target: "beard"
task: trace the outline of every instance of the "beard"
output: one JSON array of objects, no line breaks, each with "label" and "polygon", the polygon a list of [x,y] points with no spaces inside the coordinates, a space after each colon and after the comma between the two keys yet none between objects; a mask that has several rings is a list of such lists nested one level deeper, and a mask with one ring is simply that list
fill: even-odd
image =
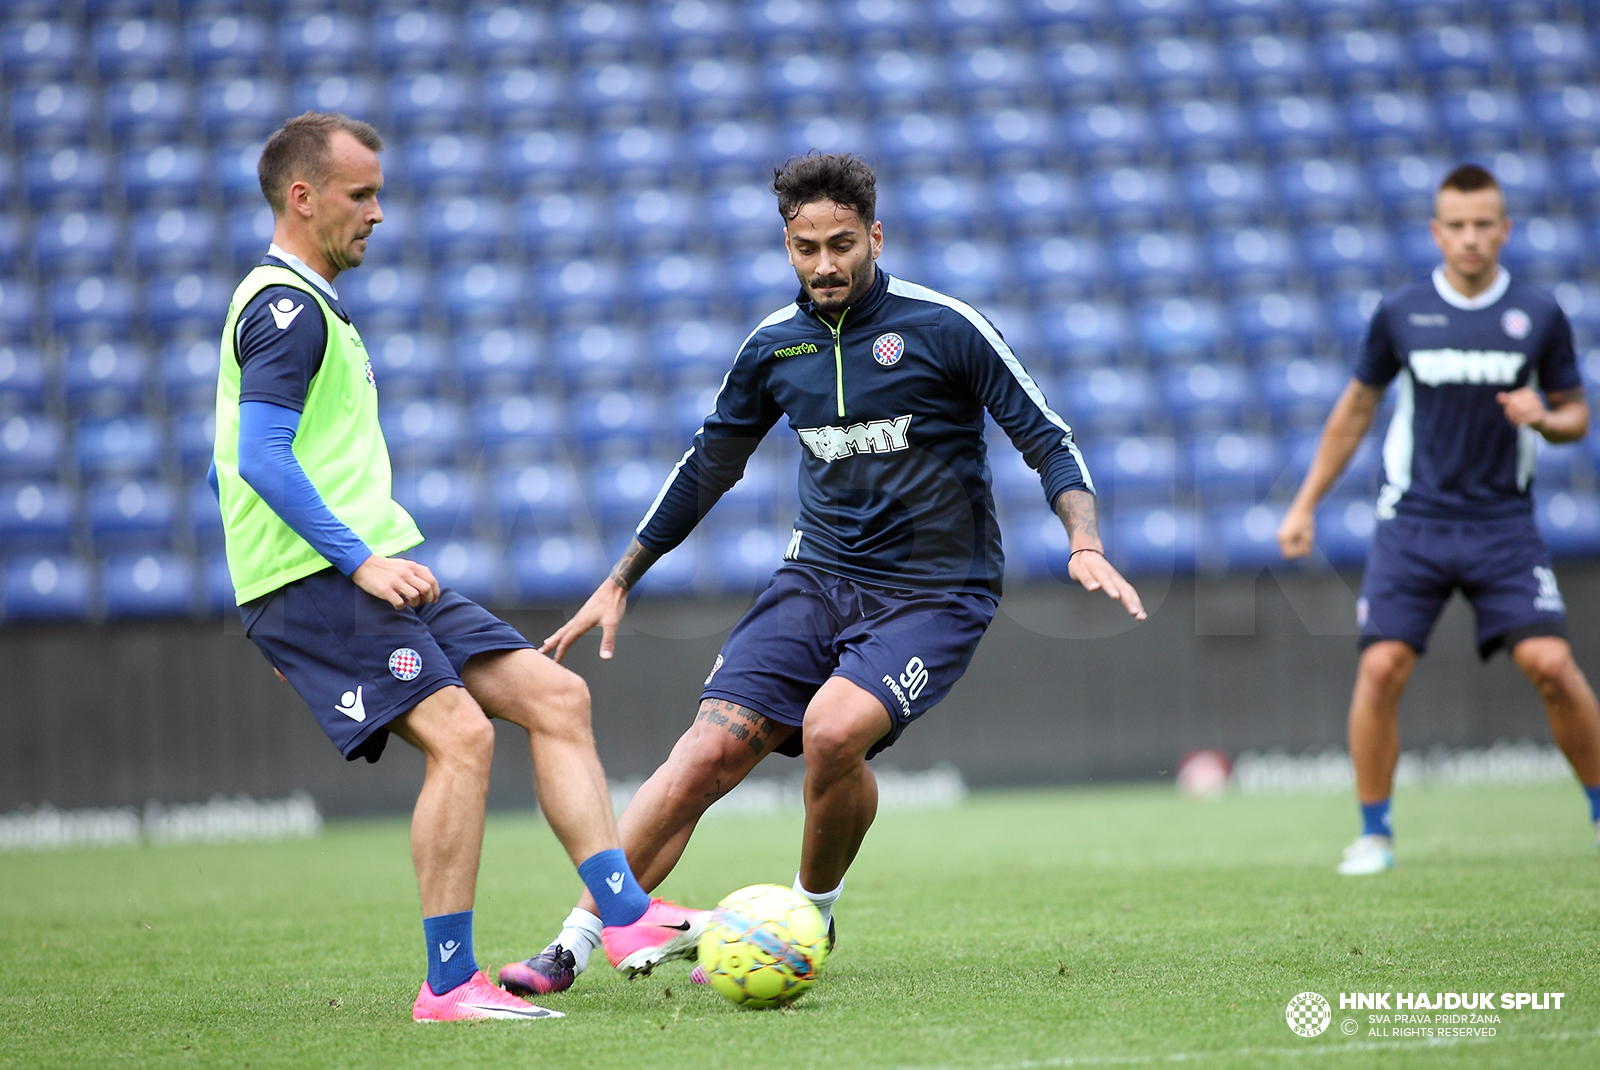
[{"label": "beard", "polygon": [[[874,279],[874,262],[868,258],[854,276],[832,275],[819,277],[809,280],[802,280],[802,287],[818,312],[832,315],[839,313],[850,307],[862,297],[871,286]],[[827,299],[819,298],[813,289],[818,287],[846,285],[849,287],[843,296]]]}]

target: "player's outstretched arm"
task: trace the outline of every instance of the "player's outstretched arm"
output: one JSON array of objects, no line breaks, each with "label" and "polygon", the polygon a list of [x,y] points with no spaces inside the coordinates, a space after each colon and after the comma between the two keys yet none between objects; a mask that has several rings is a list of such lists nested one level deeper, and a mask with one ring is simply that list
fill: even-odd
[{"label": "player's outstretched arm", "polygon": [[1318,503],[1338,479],[1373,422],[1383,390],[1352,378],[1327,418],[1311,465],[1279,528],[1277,535],[1281,553],[1290,560],[1306,556],[1311,552],[1315,531],[1314,512]]},{"label": "player's outstretched arm", "polygon": [[1067,530],[1072,550],[1068,566],[1069,576],[1087,590],[1104,592],[1109,598],[1120,602],[1131,616],[1142,622],[1148,617],[1136,590],[1111,564],[1105,555],[1099,534],[1095,498],[1093,494],[1085,490],[1066,490],[1055,501],[1055,510]]},{"label": "player's outstretched arm", "polygon": [[435,602],[442,592],[437,580],[428,568],[415,562],[400,558],[388,558],[371,555],[351,575],[352,581],[365,592],[388,602],[397,609],[407,605],[414,607]]},{"label": "player's outstretched arm", "polygon": [[1525,387],[1513,391],[1497,393],[1496,399],[1502,406],[1508,421],[1517,426],[1529,426],[1552,444],[1568,443],[1579,440],[1587,434],[1590,415],[1583,388],[1549,393],[1544,399],[1535,389]]},{"label": "player's outstretched arm", "polygon": [[549,654],[559,664],[568,649],[577,639],[597,625],[602,628],[600,656],[603,660],[613,657],[617,627],[626,609],[628,593],[660,556],[644,547],[635,536],[608,576],[573,617],[543,642],[539,653]]}]

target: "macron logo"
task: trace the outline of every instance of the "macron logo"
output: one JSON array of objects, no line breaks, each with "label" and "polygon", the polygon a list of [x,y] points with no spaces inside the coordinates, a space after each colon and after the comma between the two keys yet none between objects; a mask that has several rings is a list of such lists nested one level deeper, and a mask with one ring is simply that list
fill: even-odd
[{"label": "macron logo", "polygon": [[362,689],[359,685],[354,692],[346,691],[341,697],[340,702],[336,704],[335,709],[358,723],[364,721],[366,717],[362,695]]},{"label": "macron logo", "polygon": [[277,302],[268,306],[276,325],[279,330],[286,330],[304,309],[304,304],[296,305],[288,298],[282,298]]},{"label": "macron logo", "polygon": [[623,875],[619,872],[614,872],[611,876],[605,879],[605,883],[610,890],[615,894],[620,894],[624,881]]},{"label": "macron logo", "polygon": [[448,963],[461,945],[458,941],[451,940],[439,945],[440,959],[441,963]]},{"label": "macron logo", "polygon": [[868,454],[908,450],[908,431],[912,416],[905,415],[891,420],[879,420],[855,424],[845,427],[825,427],[797,430],[800,440],[817,458],[829,462],[850,457],[854,454]]}]

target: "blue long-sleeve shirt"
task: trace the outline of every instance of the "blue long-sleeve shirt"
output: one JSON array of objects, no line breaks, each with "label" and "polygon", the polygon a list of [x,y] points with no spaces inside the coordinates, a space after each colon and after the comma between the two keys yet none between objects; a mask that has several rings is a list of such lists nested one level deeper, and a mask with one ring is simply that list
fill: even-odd
[{"label": "blue long-sleeve shirt", "polygon": [[803,445],[799,487],[801,508],[784,559],[884,587],[1001,591],[1003,556],[990,485],[984,426],[986,408],[1040,476],[1046,499],[1052,505],[1065,490],[1094,488],[1070,428],[1057,414],[995,328],[978,312],[958,300],[880,272],[868,293],[845,313],[837,334],[803,299],[768,316],[744,342],[709,415],[636,531],[646,549],[663,554],[678,544],[743,473],[747,459],[780,416],[785,416]]}]

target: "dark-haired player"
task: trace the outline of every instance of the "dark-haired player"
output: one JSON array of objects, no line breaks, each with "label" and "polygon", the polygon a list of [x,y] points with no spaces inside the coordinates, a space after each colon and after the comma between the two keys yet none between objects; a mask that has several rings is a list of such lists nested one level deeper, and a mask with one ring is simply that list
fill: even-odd
[{"label": "dark-haired player", "polygon": [[[572,619],[543,644],[558,660],[578,637],[599,624],[602,657],[610,658],[629,590],[661,555],[674,548],[742,474],[748,456],[782,416],[801,442],[801,507],[782,565],[710,666],[697,715],[666,761],[635,795],[619,823],[627,855],[647,889],[657,886],[675,866],[700,816],[772,751],[805,758],[805,828],[795,888],[818,906],[828,923],[845,874],[875,816],[878,789],[867,762],[944,696],[963,673],[997,607],[1003,562],[983,436],[986,409],[1041,476],[1047,500],[1071,533],[1071,578],[1105,593],[1143,620],[1139,596],[1106,559],[1098,535],[1092,482],[1069,430],[993,326],[968,304],[876,270],[882,239],[872,170],[851,155],[811,155],[792,159],[774,177],[788,254],[801,285],[797,301],[767,316],[744,341],[704,424],[673,471],[610,575]],[[565,989],[597,943],[593,905],[586,898],[543,954],[501,970],[501,981],[515,992]]]},{"label": "dark-haired player", "polygon": [[[340,302],[333,279],[362,262],[369,234],[381,221],[381,138],[370,125],[337,114],[308,112],[286,123],[266,142],[258,165],[262,189],[276,217],[272,246],[235,291],[223,334],[212,483],[221,504],[229,568],[247,633],[277,673],[295,688],[344,757],[376,762],[392,733],[424,753],[427,767],[412,822],[411,844],[422,906],[428,973],[412,1009],[416,1021],[557,1017],[495,987],[478,969],[472,946],[472,914],[494,737],[489,717],[501,717],[528,730],[541,809],[602,906],[605,947],[614,964],[630,974],[689,948],[704,916],[648,897],[636,883],[622,852],[590,726],[589,694],[582,679],[534,651],[519,633],[458,593],[441,588],[426,566],[395,556],[423,541],[411,517],[391,498],[391,465],[378,419],[377,385],[360,336]],[[362,902],[363,889],[351,888],[350,903]]]},{"label": "dark-haired player", "polygon": [[1589,419],[1568,322],[1551,294],[1512,281],[1497,257],[1511,230],[1501,189],[1490,172],[1471,163],[1454,169],[1437,192],[1431,231],[1445,262],[1431,274],[1386,296],[1372,317],[1368,338],[1351,380],[1327,420],[1315,458],[1277,534],[1285,558],[1303,557],[1311,550],[1316,502],[1332,487],[1371,424],[1385,388],[1397,381],[1399,397],[1383,449],[1386,482],[1376,506],[1379,523],[1369,552],[1358,611],[1362,649],[1349,718],[1349,739],[1364,828],[1337,869],[1346,876],[1378,873],[1394,866],[1389,802],[1399,750],[1397,705],[1439,613],[1454,590],[1460,588],[1475,608],[1480,658],[1505,648],[1542,697],[1555,740],[1589,794],[1591,818],[1600,832],[1600,708],[1567,643],[1565,611],[1548,552],[1534,522],[1531,490],[1538,436],[1558,444],[1583,438]]}]

